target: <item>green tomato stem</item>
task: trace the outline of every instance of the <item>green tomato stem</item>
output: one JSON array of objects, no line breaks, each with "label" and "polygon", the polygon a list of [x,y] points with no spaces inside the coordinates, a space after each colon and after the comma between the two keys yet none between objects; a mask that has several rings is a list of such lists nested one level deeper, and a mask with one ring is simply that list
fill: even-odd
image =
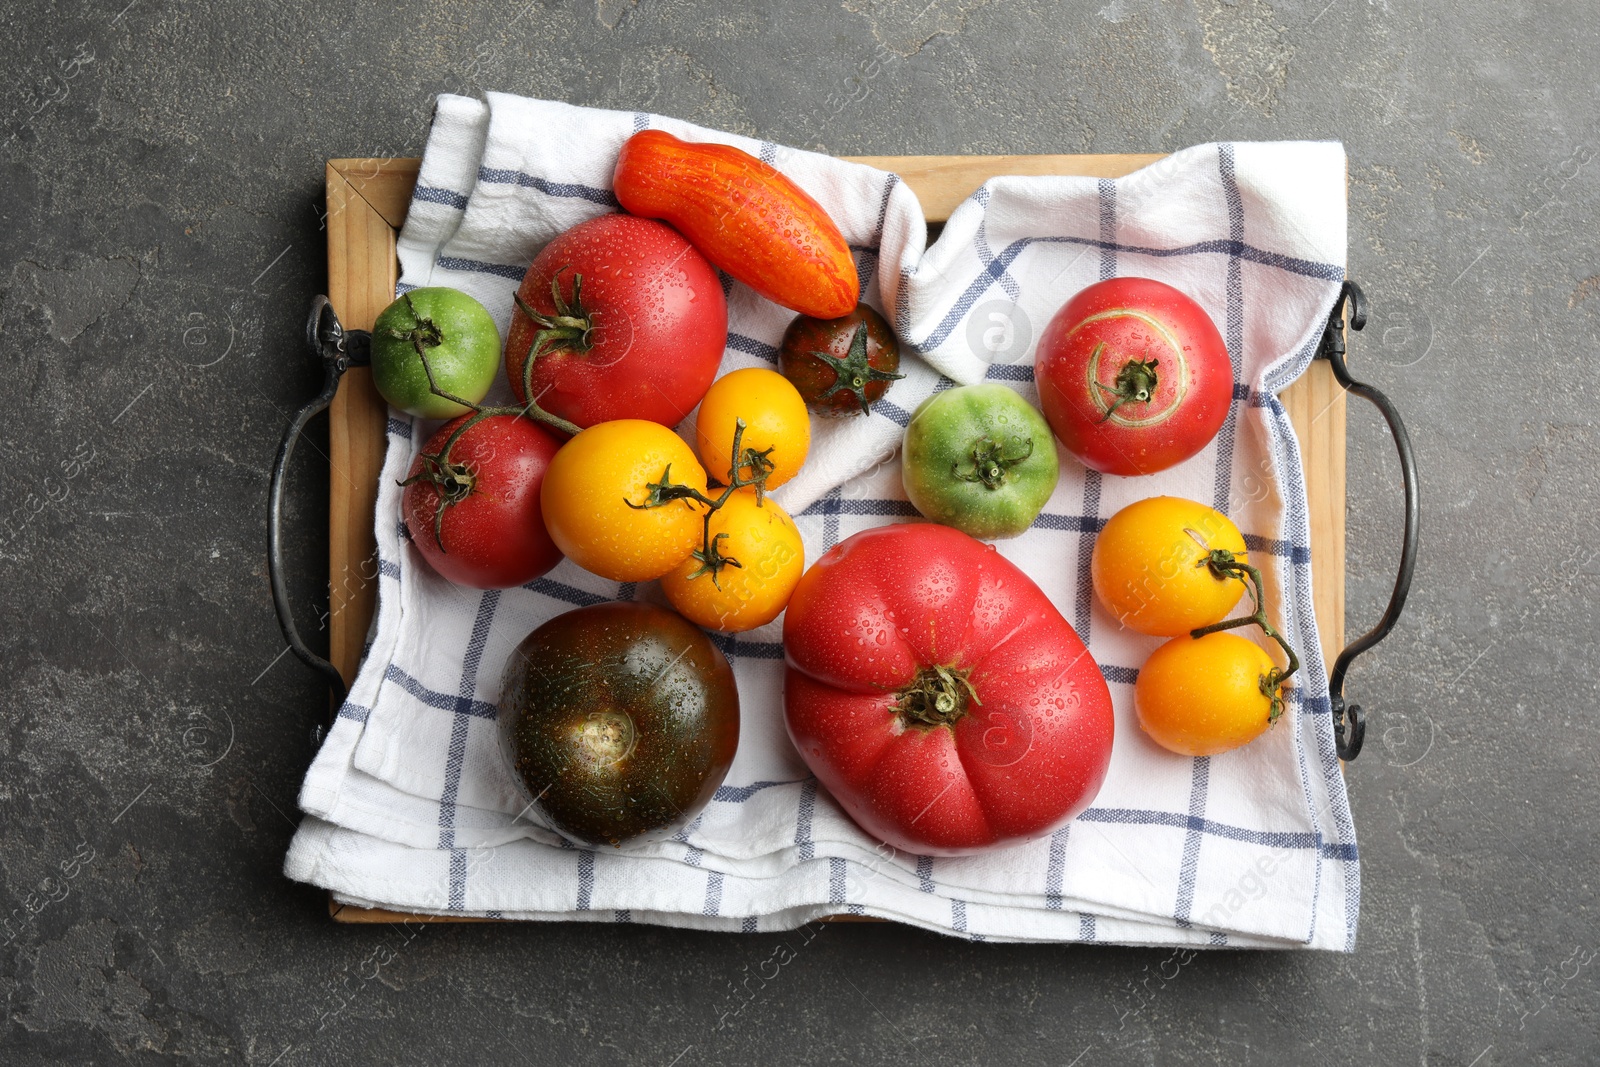
[{"label": "green tomato stem", "polygon": [[401,330],[390,328],[387,332],[393,338],[410,342],[420,360],[432,394],[450,401],[470,410],[478,410],[477,405],[441,388],[435,379],[427,353],[427,349],[440,346],[444,340],[443,333],[431,319],[423,316],[418,312],[409,292],[402,294],[402,299],[412,316],[414,324],[410,330]]},{"label": "green tomato stem", "polygon": [[442,539],[442,523],[447,510],[468,498],[475,489],[477,472],[467,465],[453,462],[451,456],[453,447],[467,431],[494,414],[505,413],[494,409],[475,409],[475,413],[453,431],[436,454],[421,454],[422,465],[417,474],[398,483],[403,487],[420,482],[432,484],[440,496],[440,502],[435,510],[433,531],[441,554],[448,554]]},{"label": "green tomato stem", "polygon": [[1244,581],[1248,576],[1247,588],[1252,596],[1253,614],[1223,621],[1191,630],[1191,637],[1197,639],[1212,633],[1255,624],[1281,647],[1288,660],[1287,668],[1282,670],[1275,667],[1258,678],[1259,689],[1270,701],[1269,722],[1275,723],[1282,714],[1285,706],[1281,687],[1301,666],[1296,652],[1267,618],[1261,573],[1258,568],[1239,560],[1228,549],[1213,549],[1198,565],[1208,567],[1219,580],[1231,577]]},{"label": "green tomato stem", "polygon": [[[1155,359],[1144,361],[1129,359],[1119,370],[1115,380],[1115,388],[1107,386],[1097,380],[1094,384],[1111,398],[1111,402],[1100,422],[1108,421],[1121,405],[1132,402],[1146,403],[1153,397],[1159,382],[1156,371],[1159,361]],[[1091,358],[1097,358],[1106,345],[1103,341],[1097,345]]]},{"label": "green tomato stem", "polygon": [[[774,449],[757,450],[743,447],[742,442],[747,423],[737,418],[731,450],[730,480],[717,497],[712,498],[685,484],[673,483],[670,478],[670,464],[665,468],[661,481],[647,484],[648,495],[643,503],[635,504],[623,498],[628,507],[639,510],[663,506],[675,500],[691,500],[704,505],[702,546],[691,554],[700,566],[688,576],[689,581],[707,574],[720,591],[719,573],[726,567],[743,568],[738,560],[721,552],[718,542],[728,534],[720,533],[713,537],[710,531],[712,517],[739,488],[755,487],[758,506],[764,506],[765,483],[775,467],[770,457]],[[747,468],[752,472],[748,478],[741,474]]]},{"label": "green tomato stem", "polygon": [[985,434],[973,442],[969,450],[971,470],[963,471],[959,462],[951,464],[952,476],[962,481],[982,483],[987,490],[999,489],[1007,480],[1010,468],[1028,459],[1032,454],[1034,446],[1032,436],[1019,439],[1008,437],[997,442],[990,434]]},{"label": "green tomato stem", "polygon": [[966,671],[941,665],[921,668],[912,682],[901,690],[894,709],[905,724],[927,728],[953,725],[967,714],[969,703],[981,706],[982,702]]}]

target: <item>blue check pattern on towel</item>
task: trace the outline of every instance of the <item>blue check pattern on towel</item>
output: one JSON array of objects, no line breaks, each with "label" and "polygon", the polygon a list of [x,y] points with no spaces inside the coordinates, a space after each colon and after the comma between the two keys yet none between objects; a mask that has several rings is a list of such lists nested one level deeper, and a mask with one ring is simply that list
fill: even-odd
[{"label": "blue check pattern on towel", "polygon": [[[507,328],[513,291],[532,255],[560,230],[616,207],[609,180],[620,143],[644,127],[740,146],[787,172],[832,212],[855,251],[866,294],[918,353],[870,418],[815,421],[813,453],[802,475],[774,495],[798,520],[810,560],[856,530],[916,518],[900,487],[897,446],[910,412],[937,389],[986,379],[1005,383],[1035,402],[1031,345],[1060,304],[1086,284],[1126,272],[1166,280],[1196,297],[1220,326],[1236,370],[1235,404],[1218,440],[1191,461],[1151,478],[1100,477],[1063,455],[1061,484],[1031,531],[997,547],[1033,577],[1087,640],[1113,691],[1118,731],[1109,777],[1091,809],[1047,839],[982,856],[954,859],[898,854],[862,834],[806,772],[781,724],[781,622],[718,642],[735,666],[744,715],[738,760],[707,810],[672,841],[626,853],[575,848],[526,823],[496,735],[500,669],[518,639],[559,612],[613,598],[661,600],[657,587],[606,582],[568,563],[521,589],[479,593],[437,579],[407,543],[396,485],[434,426],[395,416],[376,513],[381,603],[364,666],[307,776],[299,802],[306,814],[285,863],[288,876],[329,888],[343,901],[409,910],[551,920],[581,919],[748,931],[786,929],[831,913],[871,914],[974,939],[1352,949],[1359,889],[1355,836],[1333,742],[1312,597],[1306,494],[1296,439],[1276,394],[1306,369],[1345,268],[1344,152],[1332,143],[1212,144],[1185,150],[1124,179],[995,178],[961,205],[931,248],[917,199],[893,174],[661,118],[490,94],[487,101],[441,96],[400,248],[401,288],[448,284],[475,294]],[[1132,682],[1157,640],[1122,631],[1091,596],[1088,568],[1094,534],[1121,505],[1162,492],[1212,503],[1239,523],[1272,591],[1271,611],[1305,662],[1289,716],[1251,747],[1208,759],[1177,758],[1145,740],[1132,713]],[[789,314],[726,278],[731,328],[723,369],[772,365]]]}]

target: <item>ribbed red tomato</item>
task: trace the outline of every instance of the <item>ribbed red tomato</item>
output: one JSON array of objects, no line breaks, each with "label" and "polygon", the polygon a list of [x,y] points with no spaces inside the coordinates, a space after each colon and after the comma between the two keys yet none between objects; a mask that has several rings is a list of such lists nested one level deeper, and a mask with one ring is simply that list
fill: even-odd
[{"label": "ribbed red tomato", "polygon": [[1153,474],[1201,452],[1223,425],[1232,402],[1233,372],[1226,346],[1212,319],[1198,303],[1174,287],[1146,278],[1119,277],[1092,284],[1070,299],[1045,328],[1036,350],[1035,371],[1041,405],[1057,437],[1086,467],[1117,475]]},{"label": "ribbed red tomato", "polygon": [[1109,691],[1097,665],[1071,626],[1031,579],[991,547],[945,525],[911,524],[876,528],[856,534],[824,554],[802,578],[788,605],[783,635],[786,656],[785,715],[791,739],[816,776],[863,829],[898,849],[921,854],[957,855],[1047,835],[1088,806],[1105,780],[1115,726]]},{"label": "ribbed red tomato", "polygon": [[561,445],[557,435],[523,417],[505,414],[465,415],[445,424],[430,438],[411,466],[402,501],[402,513],[415,548],[438,574],[456,583],[481,588],[507,588],[521,585],[548,572],[563,556],[548,533],[542,517],[541,490],[547,468]]},{"label": "ribbed red tomato", "polygon": [[727,307],[720,281],[712,264],[679,233],[665,223],[613,213],[584,222],[555,237],[534,259],[519,288],[504,352],[507,375],[518,403],[525,403],[524,365],[532,348],[537,354],[532,373],[532,392],[542,409],[581,428],[620,418],[644,419],[672,427],[686,418],[710,386],[720,364],[727,340]]}]

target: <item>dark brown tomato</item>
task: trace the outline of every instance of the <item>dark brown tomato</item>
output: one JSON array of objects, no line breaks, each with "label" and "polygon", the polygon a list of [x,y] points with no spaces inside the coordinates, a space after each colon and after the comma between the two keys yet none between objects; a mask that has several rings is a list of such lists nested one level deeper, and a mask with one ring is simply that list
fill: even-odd
[{"label": "dark brown tomato", "polygon": [[900,361],[899,344],[891,327],[877,311],[863,303],[848,314],[834,319],[819,319],[801,315],[792,321],[785,334],[779,354],[779,370],[797,388],[810,410],[826,416],[843,416],[867,413],[870,405],[882,397],[892,381],[904,376],[897,373]]},{"label": "dark brown tomato", "polygon": [[732,764],[739,736],[739,703],[731,666],[705,632],[671,611],[643,603],[611,602],[572,610],[549,621],[524,638],[506,664],[499,707],[502,735],[532,810],[544,823],[574,842],[593,845],[660,840],[688,823],[710,800]]}]

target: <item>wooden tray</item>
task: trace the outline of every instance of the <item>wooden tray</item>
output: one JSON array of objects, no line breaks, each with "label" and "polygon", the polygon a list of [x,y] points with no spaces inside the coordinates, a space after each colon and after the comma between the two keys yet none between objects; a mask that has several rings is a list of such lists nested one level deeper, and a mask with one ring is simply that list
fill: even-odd
[{"label": "wooden tray", "polygon": [[[330,409],[330,659],[348,683],[353,683],[376,604],[374,509],[386,444],[387,407],[374,388],[367,368],[346,371]],[[406,214],[421,161],[414,159],[332,159],[326,166],[329,298],[346,329],[371,330],[376,315],[393,300],[397,277],[396,238]],[[1314,604],[1325,662],[1330,664],[1344,643],[1345,470],[1346,398],[1325,362],[1317,360],[1281,397],[1299,437],[1310,509]],[[855,157],[851,160],[898,174],[919,198],[930,224],[946,222],[951,212],[986,180],[999,175],[1059,175],[1119,178],[1162,157],[1158,154],[1119,155],[949,156]],[[411,916],[380,909],[362,909],[333,903],[330,895],[330,913],[340,922],[477,921],[469,917]]]}]

